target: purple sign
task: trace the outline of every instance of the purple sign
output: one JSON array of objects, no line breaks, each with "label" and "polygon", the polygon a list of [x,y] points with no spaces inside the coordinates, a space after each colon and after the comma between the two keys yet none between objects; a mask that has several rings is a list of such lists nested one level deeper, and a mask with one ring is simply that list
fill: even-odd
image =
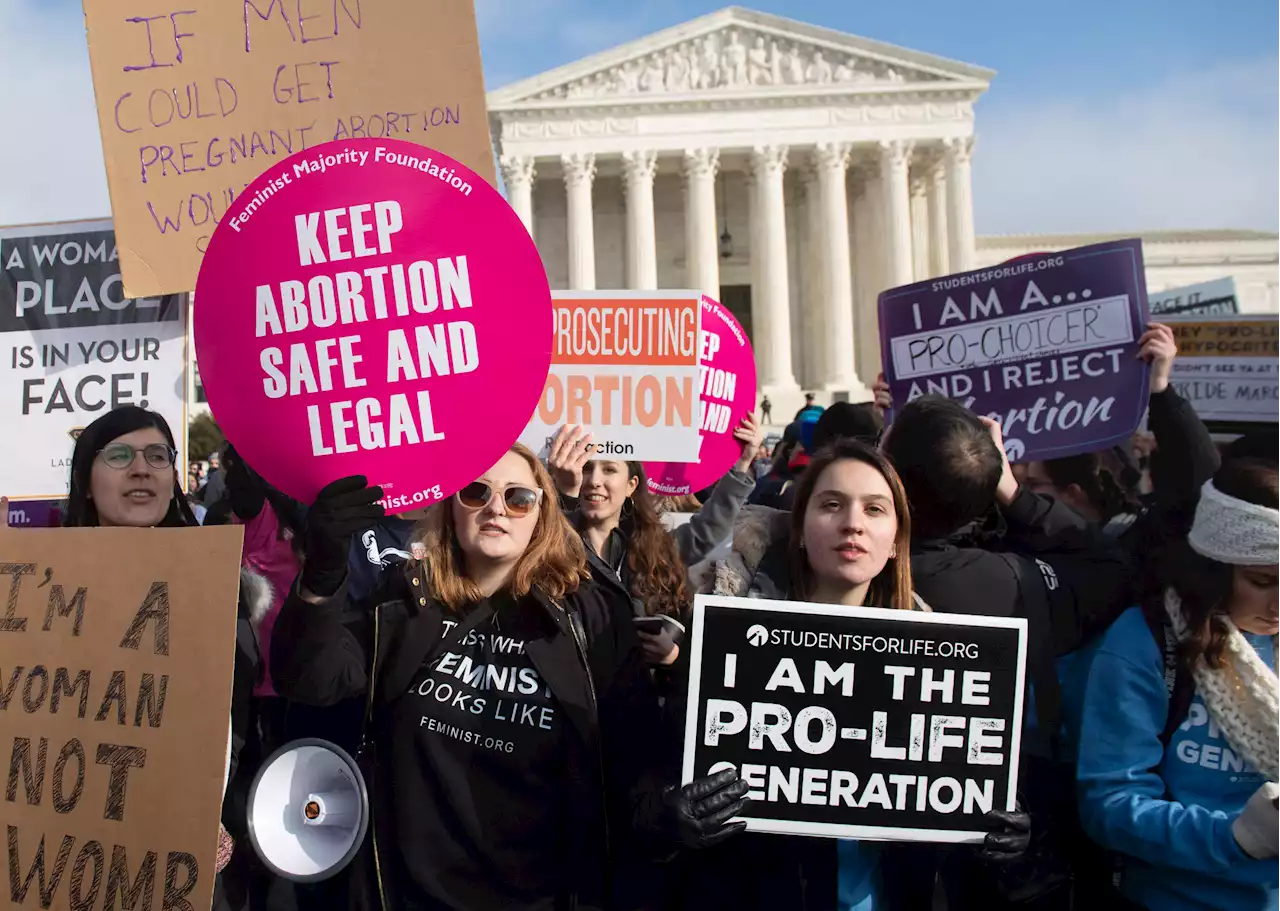
[{"label": "purple sign", "polygon": [[895,402],[904,403],[930,392],[959,400],[974,412],[1000,421],[1010,461],[1058,458],[1106,448],[1127,439],[1139,425],[1148,403],[1148,367],[1135,356],[1148,320],[1141,242],[1135,238],[1028,257],[998,266],[938,278],[886,291],[878,297],[883,368]]},{"label": "purple sign", "polygon": [[8,527],[37,527],[42,528],[57,527],[61,525],[64,501],[60,500],[15,500],[9,502],[8,517]]}]

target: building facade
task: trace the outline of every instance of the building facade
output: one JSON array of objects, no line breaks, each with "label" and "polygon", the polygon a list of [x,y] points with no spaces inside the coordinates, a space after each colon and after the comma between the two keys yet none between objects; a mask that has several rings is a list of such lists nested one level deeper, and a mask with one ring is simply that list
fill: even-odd
[{"label": "building facade", "polygon": [[[876,297],[885,288],[1041,251],[1091,242],[1073,237],[975,238],[970,171],[974,145],[974,104],[995,75],[991,70],[741,8],[728,8],[489,93],[491,126],[509,201],[533,234],[554,289],[696,287],[725,303],[746,327],[755,345],[760,386],[783,414],[804,390],[863,401],[880,366]],[[1184,235],[1151,235],[1147,258],[1153,290],[1222,276],[1238,265],[1251,270],[1247,298],[1256,309],[1276,309],[1277,239],[1257,232],[1194,232]]]}]

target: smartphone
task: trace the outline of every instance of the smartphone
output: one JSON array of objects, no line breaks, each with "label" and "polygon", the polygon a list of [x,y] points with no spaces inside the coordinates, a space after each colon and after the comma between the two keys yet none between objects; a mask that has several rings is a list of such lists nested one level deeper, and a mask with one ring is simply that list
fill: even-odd
[{"label": "smartphone", "polygon": [[687,628],[675,618],[665,615],[635,617],[632,622],[637,630],[655,635],[667,634],[676,644],[681,643]]}]

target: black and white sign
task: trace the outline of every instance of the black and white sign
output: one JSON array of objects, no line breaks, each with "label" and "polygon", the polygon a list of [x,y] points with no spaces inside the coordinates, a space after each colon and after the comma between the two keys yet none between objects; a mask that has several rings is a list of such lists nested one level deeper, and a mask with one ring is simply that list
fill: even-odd
[{"label": "black and white sign", "polygon": [[66,494],[74,435],[109,409],[132,403],[160,412],[171,425],[180,448],[179,465],[185,462],[187,384],[185,374],[188,297],[183,295],[138,299],[124,298],[112,223],[102,221],[0,228],[0,423],[19,445],[8,445],[0,457],[0,489],[11,498],[58,498]]},{"label": "black and white sign", "polygon": [[1148,291],[1149,312],[1152,317],[1158,319],[1223,316],[1236,315],[1239,310],[1234,278],[1226,278],[1155,292]]},{"label": "black and white sign", "polygon": [[1015,808],[1026,657],[1026,625],[1024,620],[699,595],[695,602],[683,778],[685,782],[733,765],[750,787],[751,801],[744,816],[751,831],[828,837],[939,842],[981,842],[986,830],[979,820],[987,810]]}]

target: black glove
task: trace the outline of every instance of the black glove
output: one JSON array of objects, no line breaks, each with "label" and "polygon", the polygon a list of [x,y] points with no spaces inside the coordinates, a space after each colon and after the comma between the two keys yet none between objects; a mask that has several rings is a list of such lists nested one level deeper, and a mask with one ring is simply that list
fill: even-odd
[{"label": "black glove", "polygon": [[226,485],[231,508],[235,515],[245,522],[249,522],[261,513],[266,500],[266,484],[243,460],[235,459],[226,468]]},{"label": "black glove", "polygon": [[737,769],[727,769],[713,775],[694,780],[681,788],[669,787],[664,790],[664,802],[674,815],[679,839],[687,846],[694,848],[710,847],[724,841],[746,828],[746,821],[728,822],[735,816],[739,815],[750,801],[745,796],[749,786],[738,777]]},{"label": "black glove", "polygon": [[1014,812],[993,810],[983,815],[983,822],[989,830],[979,852],[979,858],[984,862],[997,865],[1007,864],[1020,860],[1031,846],[1031,818],[1019,801]]},{"label": "black glove", "polygon": [[307,515],[305,535],[304,562],[301,577],[301,588],[314,595],[328,597],[336,593],[345,578],[352,538],[358,532],[373,525],[385,516],[385,510],[377,501],[383,498],[382,488],[368,486],[365,476],[352,476],[332,482],[319,493]]}]

